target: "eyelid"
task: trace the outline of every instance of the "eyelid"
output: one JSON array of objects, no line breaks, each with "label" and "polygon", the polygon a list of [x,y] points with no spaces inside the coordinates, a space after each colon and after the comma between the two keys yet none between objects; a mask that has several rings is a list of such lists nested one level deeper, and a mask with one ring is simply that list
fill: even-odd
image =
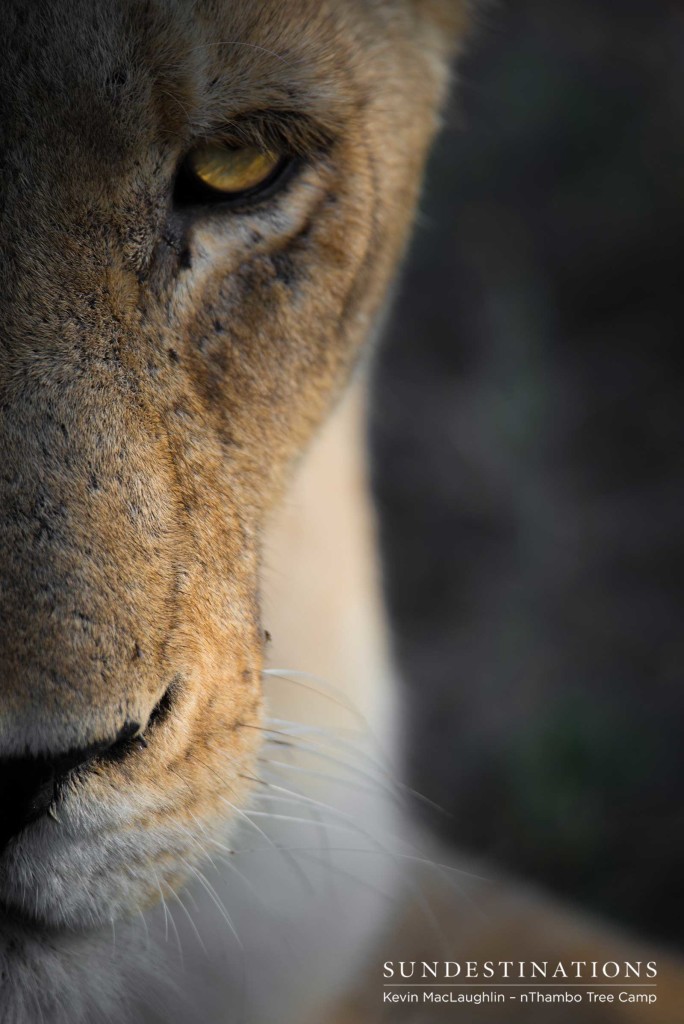
[{"label": "eyelid", "polygon": [[217,125],[215,130],[196,140],[195,144],[218,142],[238,148],[250,146],[278,152],[292,158],[314,158],[330,148],[334,140],[322,125],[305,113],[286,110],[253,110],[236,115],[228,121]]},{"label": "eyelid", "polygon": [[[320,124],[307,115],[297,112],[281,110],[253,110],[234,115],[229,121],[217,124],[214,131],[203,130],[186,151],[178,166],[174,187],[173,199],[176,209],[200,208],[233,209],[239,212],[267,201],[288,187],[291,181],[302,167],[322,159],[334,141]],[[229,189],[215,189],[203,182],[192,167],[191,156],[205,146],[209,148],[217,145],[236,150],[251,149],[278,154],[281,159],[272,172],[253,187],[232,193]]]}]

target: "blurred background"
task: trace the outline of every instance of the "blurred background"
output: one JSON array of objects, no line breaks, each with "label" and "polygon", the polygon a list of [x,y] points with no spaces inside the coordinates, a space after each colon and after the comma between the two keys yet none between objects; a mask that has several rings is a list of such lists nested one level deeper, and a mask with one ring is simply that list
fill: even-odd
[{"label": "blurred background", "polygon": [[482,13],[427,178],[421,217],[377,369],[373,429],[374,473],[395,646],[405,685],[409,770],[412,783],[450,813],[432,820],[447,838],[510,872],[661,941],[681,939],[684,846],[684,692],[682,688],[684,562],[680,523],[684,502],[682,387],[679,374],[684,286],[684,6],[646,0],[509,0]]}]

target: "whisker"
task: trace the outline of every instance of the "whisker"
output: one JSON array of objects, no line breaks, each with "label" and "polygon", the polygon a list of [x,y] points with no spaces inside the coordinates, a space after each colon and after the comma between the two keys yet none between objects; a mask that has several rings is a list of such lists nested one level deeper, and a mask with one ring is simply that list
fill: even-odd
[{"label": "whisker", "polygon": [[246,962],[244,945],[224,904],[211,884],[200,870],[195,868],[189,863],[184,861],[188,867],[211,898],[235,939],[241,952],[241,992],[240,999],[241,1007],[240,1018],[244,1021],[246,1002]]},{"label": "whisker", "polygon": [[[299,743],[298,750],[312,755],[332,764],[345,769],[354,775],[358,776],[384,792],[395,801],[401,801],[400,797],[394,790],[391,780],[380,778],[371,774],[358,766],[319,749],[318,747],[309,743]],[[277,740],[274,745],[279,745]]]},{"label": "whisker", "polygon": [[[280,849],[271,837],[254,822],[247,812],[239,808],[226,798],[222,796],[220,799],[238,813],[240,817],[246,821],[254,830],[264,838],[267,843],[275,849]],[[289,865],[303,884],[307,892],[311,893],[312,889],[310,881],[295,860],[288,855],[286,851],[280,851],[284,853],[284,858]]]},{"label": "whisker", "polygon": [[165,925],[165,942],[168,942],[168,928],[170,922],[174,932],[178,949],[181,970],[184,972],[184,958],[181,940],[176,924],[171,911],[166,902],[159,877],[154,873],[155,880],[158,888],[164,913]]},{"label": "whisker", "polygon": [[[191,915],[183,902],[179,893],[172,889],[171,888],[171,893],[178,903],[185,914],[196,936],[202,950],[205,956],[208,956],[208,952],[198,929]],[[189,895],[187,888],[185,892]]]},{"label": "whisker", "polygon": [[284,719],[269,716],[266,720],[287,727],[284,729],[276,729],[251,725],[250,727],[284,737],[291,741],[288,745],[297,746],[294,741],[298,735],[318,736],[321,740],[340,746],[376,767],[388,778],[388,782],[399,790],[445,817],[452,818],[453,814],[429,797],[398,779],[393,779],[388,773],[392,771],[391,766],[372,756],[368,750],[350,743],[339,736],[339,730],[334,731],[307,726]]},{"label": "whisker", "polygon": [[219,858],[222,863],[241,880],[244,885],[253,897],[266,912],[270,912],[271,908],[269,904],[265,901],[262,895],[251,881],[246,874],[241,871],[235,864],[231,858],[227,856],[220,856]]},{"label": "whisker", "polygon": [[[337,818],[341,818],[354,824],[354,818],[346,812],[331,805],[308,796],[270,782],[270,787],[281,791],[288,796],[264,794],[254,794],[268,800],[276,800],[297,805],[312,804],[330,812]],[[428,866],[432,868],[454,873],[469,879],[485,882],[493,882],[491,878],[473,873],[452,865],[444,864],[424,856],[396,852],[395,856]],[[412,849],[417,849],[403,837],[389,835],[388,838]],[[278,765],[282,762],[267,762]],[[293,766],[284,765],[289,768]]]},{"label": "whisker", "polygon": [[[236,866],[229,857],[216,854],[212,855],[200,844],[196,840],[188,830],[176,825],[193,840],[203,858],[208,861],[219,879],[224,880],[221,871],[215,862],[215,858],[225,865],[240,878],[243,883],[252,893],[259,903],[266,909],[266,905],[250,881]],[[205,837],[208,843],[227,854],[232,855],[235,851],[208,834],[197,817],[190,812],[191,816]],[[278,849],[271,841],[269,836],[256,826],[259,832],[274,848]],[[301,868],[295,861],[294,866],[298,873],[302,875],[308,884],[308,880]],[[291,855],[287,854],[288,860]]]},{"label": "whisker", "polygon": [[[339,775],[316,768],[303,765],[280,761],[266,757],[256,759],[261,763],[277,766],[286,771],[308,776],[312,778],[332,782],[337,786],[342,786],[369,795],[377,793],[386,795],[396,807],[403,808],[405,804],[402,795],[393,791],[391,783],[384,784],[381,780],[376,779],[360,770],[354,774],[361,774],[363,782],[358,782],[343,775]],[[314,749],[304,749],[303,752],[348,769],[354,773],[354,766]]]},{"label": "whisker", "polygon": [[244,955],[244,946],[226,909],[223,903],[213,887],[208,881],[202,872],[183,858],[180,858],[186,866],[198,880],[213,901],[230,930]]},{"label": "whisker", "polygon": [[[265,720],[287,728],[275,729],[269,726],[263,727],[263,731],[274,736],[283,737],[279,741],[283,745],[297,746],[296,740],[305,740],[313,744],[325,744],[336,747],[367,763],[392,782],[390,766],[380,761],[371,755],[367,747],[360,743],[354,743],[340,734],[341,730],[331,730],[301,725],[282,719],[268,716]],[[361,739],[362,733],[354,734]]]},{"label": "whisker", "polygon": [[[221,794],[220,799],[253,828],[271,845],[275,845],[272,840],[249,816],[245,811]],[[285,860],[288,862],[307,892],[312,893],[311,883],[296,861],[288,856],[285,856]],[[224,782],[223,778],[210,766],[200,759],[200,763],[204,764],[212,772],[223,786]],[[192,816],[202,831],[204,830],[196,817]]]},{"label": "whisker", "polygon": [[269,678],[274,678],[297,685],[330,701],[351,714],[370,733],[370,726],[364,715],[344,696],[343,692],[332,686],[316,675],[302,671],[278,668],[262,669],[262,676]]},{"label": "whisker", "polygon": [[150,946],[150,937],[148,924],[142,909],[138,908],[138,914],[142,920],[146,936],[146,948],[149,954]]},{"label": "whisker", "polygon": [[165,943],[168,943],[169,931],[169,927],[168,910],[161,886],[157,879],[157,885],[159,889],[160,897],[163,909],[165,921],[165,932],[164,937]]},{"label": "whisker", "polygon": [[[291,723],[286,720],[272,718],[268,720],[291,727],[291,731],[277,730],[264,727],[263,731],[288,738],[290,742],[281,741],[281,745],[301,749],[296,740],[300,732],[304,735],[318,736],[322,742],[327,742],[343,748],[378,769],[389,785],[397,789],[403,797],[407,796],[421,803],[442,816],[451,819],[454,815],[449,811],[421,792],[390,775],[391,768],[371,755],[369,751],[354,745],[340,737],[331,731],[306,727],[302,728],[296,723]],[[278,744],[278,740],[272,740],[274,745]]]},{"label": "whisker", "polygon": [[268,781],[265,785],[279,793],[283,793],[290,801],[309,806],[318,809],[326,811],[334,815],[337,820],[341,819],[354,826],[355,831],[372,839],[373,838],[370,834],[359,828],[352,815],[330,804],[304,794],[298,793],[274,782]]},{"label": "whisker", "polygon": [[[366,889],[374,894],[382,897],[390,903],[396,903],[396,897],[383,891],[369,882],[347,871],[328,859],[324,862],[310,850],[302,849],[294,850],[301,856],[315,863],[320,864],[325,863],[326,868],[333,871],[336,875],[347,879],[353,882],[360,887]],[[327,853],[346,851],[346,848],[333,848],[329,847],[325,849]]]},{"label": "whisker", "polygon": [[[308,804],[322,808],[335,816],[352,822],[357,833],[370,841],[377,851],[388,857],[400,868],[400,860],[423,864],[432,868],[443,877],[443,869],[450,868],[416,854],[408,854],[393,850],[365,830],[358,827],[353,818],[344,812],[325,803],[273,783],[262,781],[268,787],[284,793],[289,797],[294,799],[300,804]],[[419,881],[413,879],[402,871],[402,877],[412,891],[418,904],[442,942],[446,943],[446,939]],[[453,878],[446,877],[451,888],[475,907],[481,915],[485,913]],[[389,834],[387,838],[402,845],[407,845],[407,840]],[[483,881],[488,881],[475,875],[468,876],[467,872],[451,867],[451,871]],[[275,818],[298,820],[289,816],[270,814]],[[329,828],[339,831],[342,826],[328,825]]]},{"label": "whisker", "polygon": [[184,957],[181,939],[171,908],[167,908],[168,915],[175,938],[178,950],[180,966],[183,973],[185,969]]},{"label": "whisker", "polygon": [[[413,892],[417,902],[425,914],[435,932],[445,944],[445,939],[440,926],[421,888],[420,883],[414,881],[408,876],[407,872],[403,872],[404,881]],[[366,830],[356,826],[356,834],[369,840],[378,851],[389,858],[400,871],[399,858]],[[300,822],[311,823],[309,818],[297,818],[290,815],[282,815],[272,814],[272,818]],[[339,825],[328,825],[337,831],[342,830],[353,834],[352,829]],[[271,784],[261,779],[262,784],[267,785]]]},{"label": "whisker", "polygon": [[[251,811],[256,816],[266,818],[271,820],[284,821],[300,824],[319,826],[321,824],[314,819],[309,818],[305,818],[264,811]],[[336,831],[342,831],[347,834],[353,834],[354,830],[340,825],[332,824],[328,824],[327,827]]]}]

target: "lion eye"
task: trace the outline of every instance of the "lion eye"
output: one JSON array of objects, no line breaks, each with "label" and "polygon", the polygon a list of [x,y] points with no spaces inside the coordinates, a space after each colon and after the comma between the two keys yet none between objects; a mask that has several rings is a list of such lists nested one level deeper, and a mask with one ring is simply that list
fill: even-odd
[{"label": "lion eye", "polygon": [[208,143],[199,146],[188,154],[181,168],[176,182],[175,199],[179,205],[225,202],[260,198],[279,179],[288,161],[279,153],[252,147],[234,147],[221,143]]}]

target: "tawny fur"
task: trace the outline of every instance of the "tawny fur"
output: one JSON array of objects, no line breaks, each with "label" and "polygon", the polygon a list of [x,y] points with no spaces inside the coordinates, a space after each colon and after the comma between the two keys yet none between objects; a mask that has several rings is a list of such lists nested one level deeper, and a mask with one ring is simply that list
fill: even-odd
[{"label": "tawny fur", "polygon": [[[119,762],[98,765],[61,794],[57,820],[46,816],[15,838],[0,862],[0,902],[7,910],[0,939],[0,1017],[9,1022],[123,1019],[123,995],[135,990],[136,940],[110,957],[103,953],[111,927],[175,892],[213,842],[220,842],[252,783],[261,736],[263,647],[260,588],[264,525],[314,432],[345,385],[377,318],[409,231],[427,148],[435,129],[451,51],[465,27],[465,5],[453,0],[260,0],[253,2],[98,0],[6,0],[0,13],[2,204],[0,211],[0,446],[0,755],[59,753],[114,738],[126,722],[138,723],[148,742]],[[176,211],[172,203],[174,174],[189,146],[214,137],[278,144],[301,159],[300,171],[279,196],[248,212]],[[168,712],[145,731],[153,709],[167,692]]]}]

